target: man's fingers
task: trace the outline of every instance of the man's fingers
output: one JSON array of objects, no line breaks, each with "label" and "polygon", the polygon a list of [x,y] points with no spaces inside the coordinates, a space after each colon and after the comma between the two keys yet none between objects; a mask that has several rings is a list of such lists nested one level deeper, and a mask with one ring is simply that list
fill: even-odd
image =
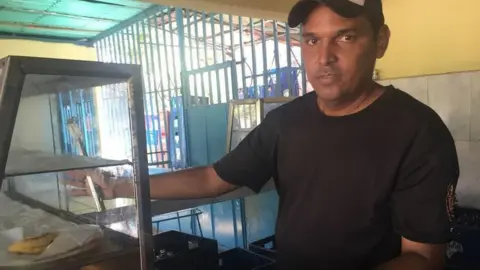
[{"label": "man's fingers", "polygon": [[61,182],[65,185],[73,187],[80,188],[84,189],[85,187],[85,183],[84,181],[72,180],[64,180]]},{"label": "man's fingers", "polygon": [[86,189],[72,189],[68,191],[69,195],[74,197],[89,196],[89,195]]},{"label": "man's fingers", "polygon": [[64,172],[65,175],[70,178],[75,179],[83,179],[85,176],[87,172],[84,170],[76,170],[72,171],[68,171]]}]

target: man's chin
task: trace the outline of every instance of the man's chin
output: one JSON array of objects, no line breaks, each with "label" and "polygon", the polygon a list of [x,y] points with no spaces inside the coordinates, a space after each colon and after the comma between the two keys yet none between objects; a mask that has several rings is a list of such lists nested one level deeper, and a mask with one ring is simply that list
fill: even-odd
[{"label": "man's chin", "polygon": [[315,90],[316,93],[318,98],[323,101],[330,102],[332,102],[338,100],[340,97],[341,96],[339,91],[332,89],[325,90],[323,89],[321,90]]}]

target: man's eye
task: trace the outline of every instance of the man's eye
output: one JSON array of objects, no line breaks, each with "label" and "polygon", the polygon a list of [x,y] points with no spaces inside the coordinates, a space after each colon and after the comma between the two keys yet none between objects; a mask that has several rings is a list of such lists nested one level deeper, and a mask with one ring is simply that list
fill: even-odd
[{"label": "man's eye", "polygon": [[355,37],[356,36],[350,35],[345,35],[340,37],[340,41],[345,42],[350,42],[354,41]]},{"label": "man's eye", "polygon": [[307,40],[307,42],[308,45],[313,45],[317,44],[318,40],[316,39],[311,39]]}]

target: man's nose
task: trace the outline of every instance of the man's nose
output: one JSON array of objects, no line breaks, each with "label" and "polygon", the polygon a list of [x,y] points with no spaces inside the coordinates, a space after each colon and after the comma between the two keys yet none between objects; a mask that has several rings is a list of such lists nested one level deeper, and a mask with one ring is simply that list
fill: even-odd
[{"label": "man's nose", "polygon": [[335,52],[335,44],[333,44],[329,42],[322,42],[319,47],[318,50],[318,63],[323,66],[327,66],[337,61],[337,58]]}]

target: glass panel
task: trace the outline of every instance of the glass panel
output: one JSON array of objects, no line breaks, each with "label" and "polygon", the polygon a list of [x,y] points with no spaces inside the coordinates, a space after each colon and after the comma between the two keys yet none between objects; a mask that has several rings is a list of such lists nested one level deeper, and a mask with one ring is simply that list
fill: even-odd
[{"label": "glass panel", "polygon": [[248,102],[244,104],[236,103],[232,103],[233,108],[232,113],[232,117],[231,121],[232,125],[230,128],[231,132],[230,150],[233,150],[259,123],[260,119],[258,119],[259,107],[257,102]]},{"label": "glass panel", "polygon": [[[117,79],[104,78],[28,74],[25,78],[7,162],[4,192],[0,194],[0,267],[17,266],[38,269],[50,269],[52,265],[77,269],[114,256],[134,255],[138,260],[137,226],[138,222],[133,181],[132,153],[130,115],[128,101],[128,83]],[[132,192],[129,199],[110,199],[112,194],[112,183],[120,181]],[[45,243],[36,248],[31,248],[31,237]]]}]

